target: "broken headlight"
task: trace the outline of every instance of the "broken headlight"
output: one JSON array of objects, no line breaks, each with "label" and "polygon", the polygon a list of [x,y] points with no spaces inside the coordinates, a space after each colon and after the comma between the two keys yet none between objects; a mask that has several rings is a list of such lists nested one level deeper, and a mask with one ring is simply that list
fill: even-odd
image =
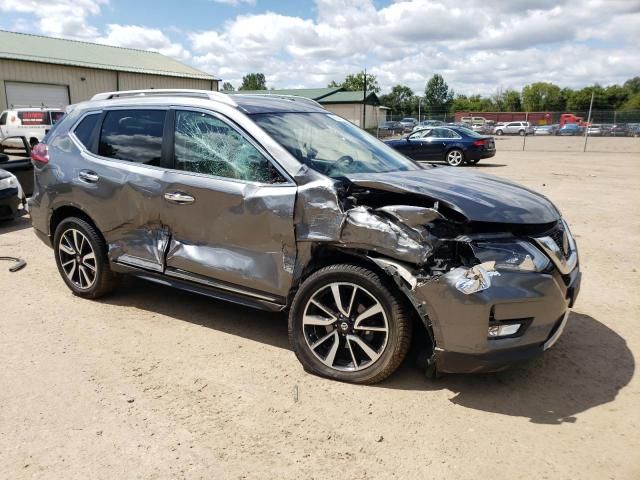
[{"label": "broken headlight", "polygon": [[473,251],[478,260],[482,263],[490,261],[495,261],[495,269],[504,271],[539,272],[546,270],[550,266],[550,261],[547,256],[528,242],[520,240],[505,242],[473,242],[472,247]]}]

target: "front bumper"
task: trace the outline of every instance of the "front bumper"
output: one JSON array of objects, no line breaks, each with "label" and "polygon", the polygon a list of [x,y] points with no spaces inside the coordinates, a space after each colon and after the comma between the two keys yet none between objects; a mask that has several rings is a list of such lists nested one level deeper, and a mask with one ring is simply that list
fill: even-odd
[{"label": "front bumper", "polygon": [[[575,301],[579,292],[581,277],[580,269],[576,267],[570,274],[501,272],[501,276],[491,277],[492,284],[490,288],[467,296],[456,289],[453,274],[447,274],[414,289],[416,300],[423,305],[432,327],[435,343],[433,358],[438,371],[446,373],[468,373],[502,370],[514,362],[533,358],[540,355],[558,340],[568,320],[569,309]],[[501,338],[488,338],[489,325],[507,324],[520,321],[522,325],[517,335]]]}]

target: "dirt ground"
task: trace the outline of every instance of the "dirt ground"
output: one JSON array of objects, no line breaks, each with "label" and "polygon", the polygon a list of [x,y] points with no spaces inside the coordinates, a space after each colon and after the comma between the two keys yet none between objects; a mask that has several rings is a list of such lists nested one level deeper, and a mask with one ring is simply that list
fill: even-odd
[{"label": "dirt ground", "polygon": [[0,265],[0,478],[84,479],[89,478],[324,479],[448,478],[453,479],[640,479],[640,382],[634,368],[640,351],[640,154],[630,153],[568,153],[502,152],[493,159],[481,162],[477,169],[511,179],[544,193],[558,205],[577,236],[584,275],[582,291],[562,339],[542,358],[498,374],[450,376],[430,382],[409,362],[385,382],[374,386],[354,386],[321,379],[305,373],[288,347],[285,316],[254,311],[130,278],[115,294],[102,302],[74,298],[57,274],[51,251],[35,238],[27,219],[0,226],[0,254],[25,257],[29,265],[19,273],[8,273],[8,262]]}]

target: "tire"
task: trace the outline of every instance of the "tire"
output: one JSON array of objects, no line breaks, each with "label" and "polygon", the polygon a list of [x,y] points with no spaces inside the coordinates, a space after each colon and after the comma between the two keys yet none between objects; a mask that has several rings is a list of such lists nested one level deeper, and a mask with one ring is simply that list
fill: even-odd
[{"label": "tire", "polygon": [[[289,315],[288,329],[290,343],[298,359],[307,372],[331,379],[358,384],[371,384],[379,382],[391,375],[403,361],[410,346],[413,322],[406,300],[393,284],[372,271],[362,267],[348,264],[337,264],[319,270],[311,275],[302,283],[295,296]],[[334,290],[336,286],[342,309],[337,306]],[[358,322],[363,313],[376,311]]]},{"label": "tire", "polygon": [[76,217],[70,217],[61,221],[55,230],[53,246],[57,267],[62,278],[69,288],[75,295],[85,298],[95,299],[107,295],[118,285],[121,276],[111,270],[108,262],[106,245],[95,227],[83,219]]},{"label": "tire", "polygon": [[496,130],[495,134],[499,136],[502,136],[504,132],[501,130]]},{"label": "tire", "polygon": [[525,130],[519,130],[519,135],[521,136],[525,136],[526,133]]},{"label": "tire", "polygon": [[465,163],[465,159],[464,152],[457,148],[455,148],[448,151],[445,156],[445,160],[448,165],[453,167],[457,167],[461,166]]}]

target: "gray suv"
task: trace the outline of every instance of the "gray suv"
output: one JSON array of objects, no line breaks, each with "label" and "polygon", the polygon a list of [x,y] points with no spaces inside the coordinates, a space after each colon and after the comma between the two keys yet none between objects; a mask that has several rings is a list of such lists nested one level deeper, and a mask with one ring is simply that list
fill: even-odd
[{"label": "gray suv", "polygon": [[122,273],[251,307],[288,313],[290,342],[295,353],[307,371],[342,381],[370,384],[384,379],[400,365],[412,342],[428,374],[500,370],[511,362],[539,355],[559,339],[581,283],[576,245],[565,221],[549,199],[520,186],[485,174],[417,164],[313,101],[295,97],[244,94],[228,95],[215,92],[152,90],[98,94],[90,101],[72,106],[32,153],[35,175],[35,192],[29,203],[35,233],[52,248],[61,278],[76,296],[96,299],[114,290]]}]

